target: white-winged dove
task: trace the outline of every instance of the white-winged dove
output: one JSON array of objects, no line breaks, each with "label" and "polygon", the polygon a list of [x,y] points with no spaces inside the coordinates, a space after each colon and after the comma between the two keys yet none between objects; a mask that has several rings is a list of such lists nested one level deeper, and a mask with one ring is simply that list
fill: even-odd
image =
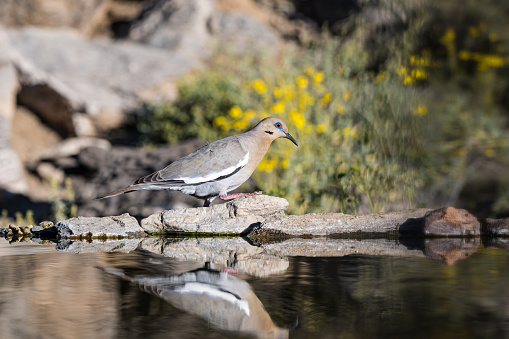
[{"label": "white-winged dove", "polygon": [[245,182],[252,174],[268,150],[273,140],[280,138],[287,138],[297,145],[297,141],[289,134],[285,122],[278,118],[268,117],[259,122],[252,130],[242,134],[225,138],[206,145],[192,153],[172,163],[163,169],[141,178],[132,185],[96,198],[101,199],[139,190],[178,190],[184,193],[198,198],[205,199],[204,207],[208,206],[218,196],[225,200],[247,195],[257,194],[261,192],[248,193],[226,194]]}]

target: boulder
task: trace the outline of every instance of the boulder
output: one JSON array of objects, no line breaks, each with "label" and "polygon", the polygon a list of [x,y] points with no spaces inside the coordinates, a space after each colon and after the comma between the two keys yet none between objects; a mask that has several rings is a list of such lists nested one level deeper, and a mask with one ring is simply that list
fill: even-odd
[{"label": "boulder", "polygon": [[477,218],[464,209],[457,209],[453,207],[444,207],[430,212],[425,215],[424,220],[425,223],[423,232],[425,236],[439,236],[437,237],[446,236],[480,236],[480,224]]},{"label": "boulder", "polygon": [[[11,130],[12,122],[16,106],[16,94],[19,85],[17,75],[14,67],[11,63],[0,60],[0,152],[0,188],[4,188],[10,192],[19,193],[27,192],[27,185],[23,176],[23,166],[19,157],[12,147],[11,140]],[[4,59],[1,55],[0,59]]]},{"label": "boulder", "polygon": [[136,219],[128,214],[123,214],[119,216],[101,217],[77,217],[57,222],[56,227],[59,235],[64,238],[85,236],[83,237],[119,237],[142,236],[144,235],[143,229],[141,229]]},{"label": "boulder", "polygon": [[209,26],[215,13],[215,8],[214,1],[210,0],[161,0],[148,3],[136,20],[132,21],[128,37],[130,40],[140,42],[147,45],[169,50],[180,50],[185,53],[210,55],[210,46],[211,34]]},{"label": "boulder", "polygon": [[250,232],[253,227],[258,225],[270,217],[284,217],[284,211],[289,205],[286,199],[263,195],[256,195],[235,199],[224,204],[216,205],[209,207],[170,210],[151,215],[141,221],[141,225],[144,230],[149,233],[165,233],[178,232],[201,233],[238,234],[246,234]]},{"label": "boulder", "polygon": [[501,219],[496,219],[486,218],[483,224],[483,233],[486,235],[490,236],[505,237],[509,237],[509,218]]},{"label": "boulder", "polygon": [[[32,110],[64,137],[74,136],[80,131],[75,124],[86,125],[83,115],[89,116],[94,125],[101,130],[107,130],[122,123],[123,112],[135,109],[140,105],[147,90],[176,79],[184,73],[199,66],[201,55],[194,55],[172,52],[128,41],[114,41],[102,38],[86,39],[74,31],[62,29],[52,29],[31,27],[20,29],[9,29],[0,31],[0,47],[7,52],[8,60],[16,67],[21,87],[18,97],[18,101]],[[159,91],[160,100],[175,98],[175,94]],[[86,132],[89,127],[79,127]]]}]

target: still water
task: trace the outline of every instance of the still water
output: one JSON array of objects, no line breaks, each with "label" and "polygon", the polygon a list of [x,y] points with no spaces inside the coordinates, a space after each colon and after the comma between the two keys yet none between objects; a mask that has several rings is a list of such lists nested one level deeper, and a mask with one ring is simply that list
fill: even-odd
[{"label": "still water", "polygon": [[[475,244],[477,250],[459,254],[460,260],[432,259],[421,249],[400,249],[394,240],[383,240],[378,248],[377,240],[371,240],[371,255],[366,254],[361,240],[344,247],[351,250],[346,255],[340,254],[341,246],[333,244],[338,256],[324,251],[327,256],[315,257],[283,255],[267,246],[256,246],[240,239],[195,239],[188,242],[173,239],[126,242],[92,243],[31,244],[27,243],[11,244],[0,238],[0,338],[328,338],[509,338],[509,251]],[[225,249],[245,245],[247,252]],[[316,256],[315,244],[305,251]],[[323,240],[327,246],[335,240]],[[289,243],[283,247],[289,250],[293,245]]]}]

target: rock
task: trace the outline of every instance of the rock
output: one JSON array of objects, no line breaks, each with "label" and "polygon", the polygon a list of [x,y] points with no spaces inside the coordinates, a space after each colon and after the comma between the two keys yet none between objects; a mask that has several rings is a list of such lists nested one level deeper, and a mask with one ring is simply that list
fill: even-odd
[{"label": "rock", "polygon": [[67,157],[76,156],[83,150],[88,147],[92,147],[106,151],[111,149],[111,143],[107,140],[98,138],[88,137],[83,137],[79,138],[71,138],[64,140],[42,154],[41,157],[42,160],[54,159]]},{"label": "rock", "polygon": [[2,11],[0,11],[0,21],[5,26],[19,27],[20,26],[39,26],[62,27],[85,28],[95,15],[97,10],[105,3],[110,2],[109,0],[54,0],[50,1],[44,0],[31,0],[27,1],[9,0],[2,0]]},{"label": "rock", "polygon": [[39,225],[35,226],[30,230],[34,233],[35,232],[39,232],[45,229],[43,228],[45,227],[43,227]]},{"label": "rock", "polygon": [[457,209],[453,207],[446,207],[429,212],[425,216],[424,236],[480,236],[480,224],[477,218],[464,209]]},{"label": "rock", "polygon": [[217,36],[219,41],[218,42],[221,46],[225,46],[228,51],[242,54],[248,52],[254,54],[263,52],[276,54],[277,50],[276,46],[281,46],[281,40],[277,32],[269,26],[265,25],[256,19],[243,13],[235,11],[223,11],[219,16],[218,32]]},{"label": "rock", "polygon": [[201,56],[168,51],[127,41],[114,41],[98,38],[87,40],[75,32],[57,29],[32,28],[0,30],[0,49],[7,51],[6,58],[16,67],[22,88],[17,99],[41,117],[64,137],[74,136],[79,131],[75,128],[74,120],[80,123],[80,119],[74,119],[75,114],[88,114],[99,130],[106,130],[114,127],[122,122],[123,112],[135,109],[141,104],[140,94],[147,89],[175,79],[185,72],[198,66]]},{"label": "rock", "polygon": [[197,54],[210,54],[210,50],[209,46],[210,36],[209,26],[215,10],[214,1],[208,0],[159,0],[148,4],[140,14],[137,20],[132,21],[128,39],[159,48],[174,50],[180,50],[186,53]]},{"label": "rock", "polygon": [[483,226],[483,232],[485,235],[501,237],[509,237],[509,218],[501,219],[493,219],[489,218],[484,221]]},{"label": "rock", "polygon": [[43,229],[47,229],[54,226],[54,223],[51,221],[43,221],[38,225],[41,226]]},{"label": "rock", "polygon": [[136,219],[128,214],[123,214],[119,216],[101,217],[77,217],[57,222],[56,227],[59,235],[64,238],[84,236],[89,236],[93,237],[106,236],[106,237],[115,236],[127,237],[132,236],[143,236],[144,234]]},{"label": "rock", "polygon": [[297,236],[307,235],[318,236],[325,236],[337,234],[342,234],[359,235],[363,233],[374,235],[398,234],[400,226],[406,222],[409,218],[421,218],[429,209],[415,209],[415,210],[375,214],[359,215],[350,215],[339,213],[314,213],[303,215],[277,215],[266,220],[261,226],[261,230],[276,233]]},{"label": "rock", "polygon": [[449,265],[453,265],[456,261],[464,259],[475,253],[480,245],[480,238],[471,238],[461,239],[457,238],[455,239],[426,239],[424,245],[424,255],[432,259],[441,261]]},{"label": "rock", "polygon": [[143,218],[166,209],[172,209],[181,206],[187,207],[204,205],[202,201],[179,192],[163,191],[144,191],[136,192],[98,201],[93,199],[100,195],[131,184],[137,179],[165,167],[172,162],[188,154],[205,144],[198,140],[191,140],[180,145],[174,146],[165,146],[155,149],[136,149],[125,147],[113,147],[109,151],[92,147],[83,149],[77,157],[64,159],[74,159],[76,163],[74,168],[69,168],[67,176],[71,178],[78,210],[78,215],[86,216],[107,215],[118,215],[124,213],[128,213],[138,218]]},{"label": "rock", "polygon": [[141,221],[142,228],[147,232],[176,232],[240,234],[249,233],[250,229],[255,225],[263,222],[269,217],[277,216],[284,217],[284,211],[289,205],[286,199],[263,195],[256,195],[235,199],[224,204],[216,205],[209,207],[183,209],[166,211],[149,216]]},{"label": "rock", "polygon": [[[19,85],[18,80],[14,66],[7,61],[0,60],[0,152],[0,188],[4,188],[9,191],[15,193],[21,193],[26,192],[28,187],[23,177],[23,167],[19,157],[12,148],[11,139],[11,130],[12,122],[16,106],[16,95]],[[0,50],[2,45],[0,40]]]}]

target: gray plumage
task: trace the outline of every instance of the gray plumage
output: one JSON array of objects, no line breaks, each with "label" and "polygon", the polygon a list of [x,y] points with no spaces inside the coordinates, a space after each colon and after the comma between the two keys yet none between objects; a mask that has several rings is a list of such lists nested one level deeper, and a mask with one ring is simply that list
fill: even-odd
[{"label": "gray plumage", "polygon": [[268,150],[272,141],[278,138],[287,138],[298,145],[296,141],[288,132],[286,124],[280,119],[270,117],[264,119],[248,132],[216,141],[204,146],[196,151],[172,163],[163,169],[138,179],[134,184],[96,198],[102,199],[138,190],[178,190],[186,194],[205,199],[204,206],[209,206],[210,202],[219,196],[224,199],[229,199],[227,192],[231,191],[243,184],[251,175]]}]

